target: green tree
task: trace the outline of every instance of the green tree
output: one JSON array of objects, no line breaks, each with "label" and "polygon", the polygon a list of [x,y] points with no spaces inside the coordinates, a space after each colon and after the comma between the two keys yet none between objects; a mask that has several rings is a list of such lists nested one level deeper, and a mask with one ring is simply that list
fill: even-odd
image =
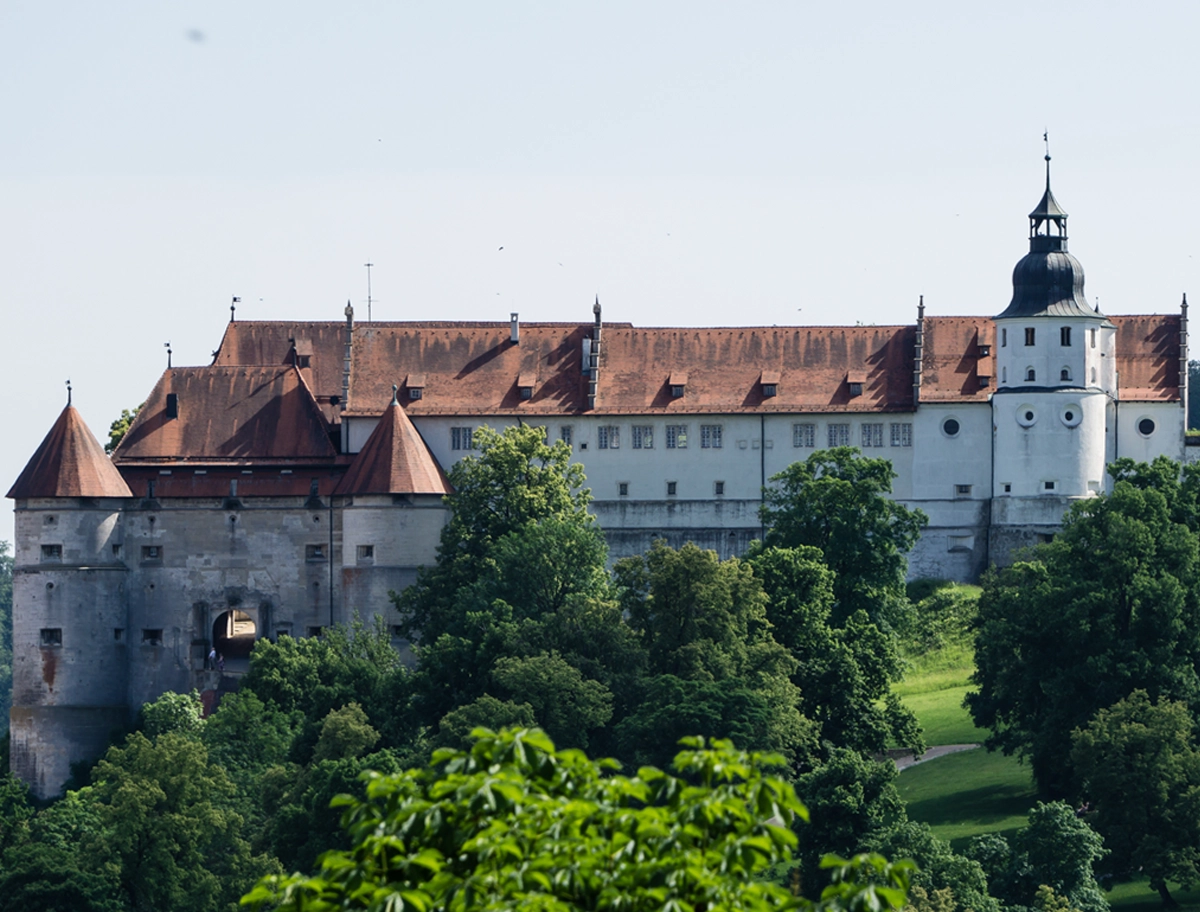
[{"label": "green tree", "polygon": [[772,478],[763,493],[762,520],[767,529],[765,545],[789,548],[808,546],[819,548],[833,574],[833,622],[837,627],[857,611],[864,610],[872,621],[895,625],[904,617],[907,556],[928,520],[923,511],[906,508],[889,497],[895,473],[888,459],[862,457],[856,448],[840,447],[816,452],[803,462],[796,462]]},{"label": "green tree", "polygon": [[189,694],[166,692],[154,701],[143,705],[140,712],[142,729],[149,738],[153,739],[170,732],[176,732],[183,735],[198,735],[204,723],[203,716],[203,706],[199,694],[194,690]]},{"label": "green tree", "polygon": [[[520,426],[498,432],[483,426],[475,432],[474,444],[480,455],[469,454],[453,466],[448,474],[454,492],[446,497],[451,517],[441,534],[436,565],[422,570],[415,584],[392,598],[402,615],[403,634],[414,642],[429,643],[446,633],[460,634],[464,618],[459,606],[460,591],[473,587],[486,572],[484,564],[495,557],[492,550],[504,536],[553,519],[566,521],[568,528],[593,528],[596,522],[586,510],[590,499],[581,465],[570,463],[571,448],[562,442],[547,444],[544,428]],[[555,560],[555,553],[537,555],[520,543],[512,543],[511,550],[532,559],[531,573],[539,583],[530,590],[552,598],[563,589],[553,578],[555,570],[563,571],[563,562]],[[564,533],[574,548],[579,542]]]},{"label": "green tree", "polygon": [[895,785],[897,770],[892,761],[876,761],[851,750],[836,748],[831,751],[827,760],[797,777],[796,788],[803,795],[810,814],[808,825],[797,827],[798,842],[797,853],[804,885],[822,882],[820,861],[824,853],[831,851],[844,857],[865,851],[884,832],[904,819],[904,806]]},{"label": "green tree", "polygon": [[110,424],[109,439],[104,448],[106,453],[112,454],[119,445],[145,403],[137,405],[133,410],[123,409],[120,416]]},{"label": "green tree", "polygon": [[555,651],[526,658],[511,656],[497,660],[493,672],[493,679],[513,701],[530,705],[540,726],[554,739],[566,747],[587,748],[588,733],[607,724],[612,715],[612,694],[602,683],[587,679]]},{"label": "green tree", "polygon": [[209,763],[206,750],[199,741],[175,732],[165,733],[152,742],[138,731],[128,737],[123,747],[111,747],[94,769],[95,797],[104,831],[93,836],[86,850],[105,860],[106,870],[117,879],[131,910],[207,910],[229,902],[272,867],[265,859],[254,859],[241,833],[241,817],[230,807],[234,789],[224,771]]},{"label": "green tree", "polygon": [[[1095,879],[1095,865],[1106,853],[1101,837],[1064,802],[1039,803],[1029,812],[1028,825],[1008,839],[998,833],[975,837],[966,853],[980,863],[987,874],[990,893],[1008,907],[1038,907],[1039,897],[1052,906],[1065,903],[1072,909],[1082,912],[1107,912],[1109,905]],[[1050,888],[1057,899],[1052,901],[1042,888]]]},{"label": "green tree", "polygon": [[[636,747],[633,732],[641,732],[660,750],[664,739],[652,736],[650,721],[662,718],[664,706],[698,699],[697,707],[680,715],[694,723],[720,722],[718,728],[693,729],[690,733],[719,737],[728,734],[756,738],[745,742],[752,748],[780,751],[794,762],[806,759],[812,745],[813,727],[799,712],[800,693],[790,679],[798,663],[774,638],[767,614],[767,597],[748,563],[735,559],[720,561],[715,553],[690,543],[674,550],[658,540],[645,555],[619,560],[614,571],[621,605],[632,629],[640,636],[649,660],[645,696],[618,733],[618,743]],[[739,707],[750,714],[745,718],[716,715]]]},{"label": "green tree", "polygon": [[871,621],[863,611],[853,613],[840,628],[830,624],[833,601],[833,573],[824,564],[820,550],[812,547],[783,548],[754,545],[746,557],[768,596],[766,613],[776,639],[790,652],[796,663],[790,678],[801,694],[799,709],[806,717],[820,724],[821,738],[833,745],[869,753],[883,751],[890,742],[923,750],[924,744],[917,719],[891,692],[891,682],[900,679],[903,667],[895,637]]},{"label": "green tree", "polygon": [[[937,837],[927,824],[907,820],[902,816],[895,824],[877,830],[865,841],[870,850],[891,857],[909,858],[916,863],[912,894],[924,908],[919,912],[953,912],[956,908],[966,912],[1000,912],[1001,905],[989,892],[989,882],[982,866],[976,861],[953,851],[949,843]],[[916,892],[918,887],[922,889],[923,897]]]},{"label": "green tree", "polygon": [[365,713],[357,703],[351,703],[340,709],[331,711],[323,720],[320,736],[313,755],[314,761],[352,759],[360,756],[375,746],[379,739],[379,733],[370,726]]},{"label": "green tree", "polygon": [[1156,697],[1184,700],[1192,708],[1200,707],[1200,680],[1196,671],[1200,658],[1200,538],[1172,514],[1185,513],[1177,465],[1171,475],[1154,480],[1145,466],[1146,477],[1137,483],[1121,476],[1110,495],[1076,503],[1066,515],[1061,535],[1037,549],[1034,559],[986,576],[980,601],[976,648],[975,690],[965,700],[977,725],[991,729],[986,746],[1028,758],[1040,790],[1045,797],[1066,797],[1074,791],[1068,758],[1073,730],[1086,724],[1100,708],[1110,706],[1139,688]]},{"label": "green tree", "polygon": [[[353,848],[324,856],[317,877],[266,878],[245,900],[252,908],[291,910],[456,908],[462,910],[521,908],[556,910],[618,908],[631,911],[672,909],[782,909],[810,905],[782,887],[759,878],[771,864],[785,859],[796,840],[787,826],[805,811],[789,785],[764,773],[782,758],[739,753],[723,742],[707,750],[697,738],[676,758],[674,776],[646,766],[631,778],[614,774],[612,761],[591,762],[580,752],[559,750],[539,731],[480,732],[471,752],[438,751],[427,767],[369,779],[366,800],[340,799]],[[909,868],[876,858],[837,863],[835,882],[821,908],[890,910],[902,906]]]},{"label": "green tree", "polygon": [[11,707],[13,670],[12,661],[12,599],[13,559],[9,552],[9,543],[0,540],[0,730],[6,731],[8,727],[9,711]]},{"label": "green tree", "polygon": [[1089,815],[1112,854],[1111,867],[1120,876],[1140,871],[1149,877],[1151,888],[1158,891],[1165,905],[1175,905],[1167,886],[1168,879],[1188,885],[1200,882],[1200,752],[1195,741],[1195,720],[1185,704],[1162,699],[1152,702],[1146,691],[1138,690],[1111,707],[1101,710],[1087,726],[1074,732],[1071,760],[1079,778],[1078,787],[1093,811]]}]

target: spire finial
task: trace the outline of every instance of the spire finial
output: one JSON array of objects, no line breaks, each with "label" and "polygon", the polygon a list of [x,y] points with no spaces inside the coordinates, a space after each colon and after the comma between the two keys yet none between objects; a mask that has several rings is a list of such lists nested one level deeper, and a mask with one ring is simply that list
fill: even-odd
[{"label": "spire finial", "polygon": [[167,357],[167,368],[171,370],[172,364],[172,354],[171,341],[164,342],[164,348],[166,349]]},{"label": "spire finial", "polygon": [[72,403],[72,387],[71,380],[67,378],[66,382],[67,398],[67,402],[68,408]]},{"label": "spire finial", "polygon": [[601,307],[597,293],[593,310],[593,313],[598,316],[601,312]]},{"label": "spire finial", "polygon": [[1050,168],[1051,156],[1049,151],[1048,136],[1048,130],[1045,130],[1043,136],[1046,151],[1044,157],[1046,164],[1046,188],[1048,192],[1050,188]]},{"label": "spire finial", "polygon": [[393,394],[393,398],[391,404],[393,406],[399,406],[398,395],[398,390],[399,388],[397,384],[393,383],[392,386]]},{"label": "spire finial", "polygon": [[238,296],[233,296],[230,307],[231,314],[230,323],[235,322],[236,314],[236,305],[241,302],[241,298]]}]

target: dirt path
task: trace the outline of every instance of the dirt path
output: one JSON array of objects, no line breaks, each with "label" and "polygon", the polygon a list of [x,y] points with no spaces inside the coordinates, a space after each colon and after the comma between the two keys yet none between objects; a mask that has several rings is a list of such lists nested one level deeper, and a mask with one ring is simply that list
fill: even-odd
[{"label": "dirt path", "polygon": [[918,760],[911,755],[894,758],[898,770],[902,771],[911,767],[949,754],[976,749],[981,746],[978,744],[954,744],[931,747]]}]

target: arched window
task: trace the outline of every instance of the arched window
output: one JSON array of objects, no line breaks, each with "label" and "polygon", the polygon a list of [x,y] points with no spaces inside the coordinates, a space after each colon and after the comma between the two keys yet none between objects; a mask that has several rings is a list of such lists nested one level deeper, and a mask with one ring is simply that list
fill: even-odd
[{"label": "arched window", "polygon": [[1028,367],[1026,373],[1026,382],[1034,382],[1036,379],[1036,374],[1034,368]]},{"label": "arched window", "polygon": [[1063,368],[1060,372],[1060,381],[1070,381],[1071,379],[1070,370],[1067,368]]}]

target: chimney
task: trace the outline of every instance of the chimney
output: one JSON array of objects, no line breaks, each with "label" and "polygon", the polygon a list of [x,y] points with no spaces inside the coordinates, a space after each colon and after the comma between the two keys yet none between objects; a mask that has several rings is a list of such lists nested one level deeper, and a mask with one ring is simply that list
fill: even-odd
[{"label": "chimney", "polygon": [[597,296],[593,310],[594,320],[590,349],[588,407],[589,411],[595,409],[598,391],[598,379],[602,324],[601,319],[601,306]]},{"label": "chimney", "polygon": [[342,394],[339,406],[340,411],[345,411],[348,406],[352,357],[352,339],[354,324],[354,313],[352,304],[348,301],[344,312],[346,319],[344,346],[342,389]]},{"label": "chimney", "polygon": [[510,320],[511,342],[514,344],[519,344],[520,339],[519,316],[517,312],[512,312],[510,315]]},{"label": "chimney", "polygon": [[914,348],[913,402],[914,408],[919,405],[922,380],[924,337],[924,311],[923,294],[919,299]]}]

